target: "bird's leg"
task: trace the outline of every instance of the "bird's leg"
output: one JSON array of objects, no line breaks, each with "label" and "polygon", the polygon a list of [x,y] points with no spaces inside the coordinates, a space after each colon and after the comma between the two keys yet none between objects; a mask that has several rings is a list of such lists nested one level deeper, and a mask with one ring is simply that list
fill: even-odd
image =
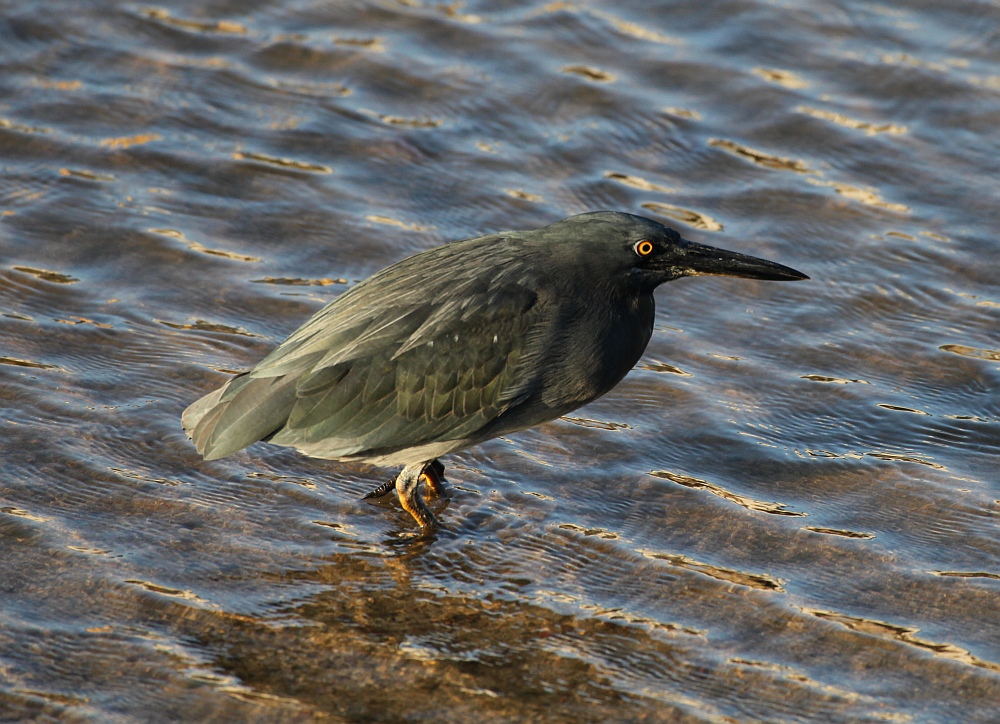
[{"label": "bird's leg", "polygon": [[365,495],[360,499],[364,500],[383,497],[393,490],[396,484],[396,479],[395,477],[380,485],[376,488]]},{"label": "bird's leg", "polygon": [[427,492],[432,496],[436,498],[441,497],[444,493],[443,485],[444,467],[439,460],[435,459],[425,466],[421,474]]},{"label": "bird's leg", "polygon": [[[422,479],[428,491],[435,497],[441,497],[444,491],[442,487],[444,471],[444,467],[439,460],[435,459],[425,467],[422,473]],[[396,484],[396,478],[394,477],[380,485],[362,497],[361,500],[373,499],[383,497],[393,490]]]},{"label": "bird's leg", "polygon": [[438,522],[423,500],[419,493],[418,488],[421,479],[425,479],[425,470],[431,468],[431,464],[425,463],[419,463],[405,466],[395,480],[395,486],[402,507],[411,514],[421,527],[425,529],[437,527]]}]

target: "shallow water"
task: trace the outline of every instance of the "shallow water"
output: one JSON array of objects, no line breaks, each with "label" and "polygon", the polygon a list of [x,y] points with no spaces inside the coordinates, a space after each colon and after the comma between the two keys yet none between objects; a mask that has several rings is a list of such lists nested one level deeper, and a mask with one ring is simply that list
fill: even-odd
[{"label": "shallow water", "polygon": [[[1000,264],[997,249],[1000,153],[1000,8],[989,2],[548,2],[175,2],[152,5],[77,1],[5,4],[0,24],[0,376],[4,454],[0,482],[0,719],[51,721],[681,721],[997,721],[1000,692],[1000,395]],[[445,458],[450,497],[433,505],[446,528],[422,541],[397,503],[358,501],[392,471],[312,460],[264,443],[221,461],[201,461],[178,426],[183,407],[264,355],[326,301],[390,262],[444,241],[509,228],[531,228],[595,208],[649,214],[696,240],[775,259],[813,276],[801,284],[687,278],[659,290],[657,331],[641,363],[613,393],[565,419]]]}]

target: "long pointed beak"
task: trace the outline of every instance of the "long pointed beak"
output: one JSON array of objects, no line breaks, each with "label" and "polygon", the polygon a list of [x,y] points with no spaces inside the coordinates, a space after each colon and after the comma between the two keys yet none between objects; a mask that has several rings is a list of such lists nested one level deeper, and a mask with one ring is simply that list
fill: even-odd
[{"label": "long pointed beak", "polygon": [[770,261],[743,254],[693,242],[682,240],[677,248],[676,255],[671,255],[670,264],[684,276],[710,275],[738,277],[764,280],[783,281],[808,280],[808,276],[789,267]]}]

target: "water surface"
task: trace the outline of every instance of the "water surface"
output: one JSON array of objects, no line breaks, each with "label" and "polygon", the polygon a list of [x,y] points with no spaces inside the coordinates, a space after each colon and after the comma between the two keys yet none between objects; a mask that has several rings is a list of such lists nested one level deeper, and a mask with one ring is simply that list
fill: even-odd
[{"label": "water surface", "polygon": [[[0,719],[50,721],[685,721],[996,722],[1000,688],[1000,395],[1000,265],[997,247],[1000,152],[1000,10],[990,2],[566,2],[438,3],[420,0],[123,3],[80,1],[3,4],[0,32],[0,378],[3,459],[0,480]],[[179,428],[179,413],[192,401],[254,363],[324,303],[385,265],[437,243],[499,230],[531,228],[597,208],[647,214],[700,241],[774,259],[809,273],[813,281],[792,284],[686,278],[660,289],[656,332],[643,360],[613,393],[568,418],[445,458],[450,497],[433,505],[446,527],[424,540],[396,503],[358,500],[394,471],[318,461],[263,443],[224,460],[203,462]]]}]

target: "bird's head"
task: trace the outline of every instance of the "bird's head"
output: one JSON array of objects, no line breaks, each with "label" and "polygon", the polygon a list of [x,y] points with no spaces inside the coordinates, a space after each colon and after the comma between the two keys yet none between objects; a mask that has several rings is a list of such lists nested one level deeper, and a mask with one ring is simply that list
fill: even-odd
[{"label": "bird's head", "polygon": [[620,212],[592,212],[571,217],[546,228],[567,239],[572,239],[579,253],[578,260],[584,263],[594,274],[648,294],[662,283],[686,276],[714,275],[778,281],[806,280],[810,277],[787,266],[751,256],[685,240],[674,230],[650,219]]}]

